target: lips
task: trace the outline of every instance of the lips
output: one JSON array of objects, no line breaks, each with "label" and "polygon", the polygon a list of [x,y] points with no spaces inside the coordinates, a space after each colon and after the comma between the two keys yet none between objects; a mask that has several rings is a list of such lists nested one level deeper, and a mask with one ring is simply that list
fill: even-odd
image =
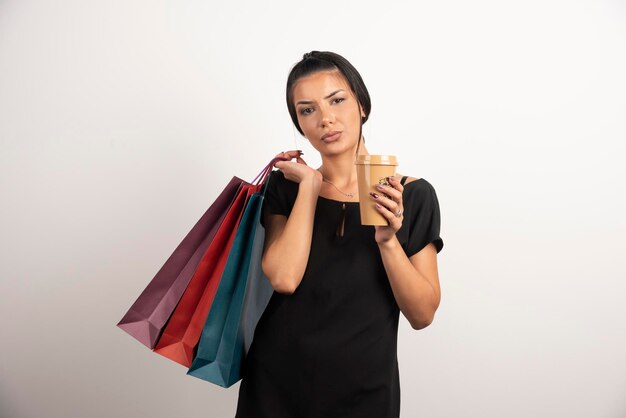
[{"label": "lips", "polygon": [[322,136],[322,140],[326,142],[328,142],[333,141],[337,139],[341,133],[342,132],[336,131],[332,131]]}]

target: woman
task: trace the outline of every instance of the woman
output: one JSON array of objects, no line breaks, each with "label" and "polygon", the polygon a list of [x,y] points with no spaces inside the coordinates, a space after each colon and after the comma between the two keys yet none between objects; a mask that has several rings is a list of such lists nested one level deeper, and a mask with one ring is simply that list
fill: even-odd
[{"label": "woman", "polygon": [[267,184],[261,220],[266,230],[262,267],[275,291],[256,328],[253,341],[243,366],[236,418],[370,417],[381,418],[399,417],[400,411],[400,391],[396,344],[400,310],[416,330],[431,324],[440,299],[436,254],[441,250],[439,206],[434,188],[425,180],[398,174],[370,198],[389,222],[388,226],[360,225],[360,219],[355,154],[368,154],[361,132],[362,123],[367,121],[371,106],[367,90],[358,72],[347,60],[335,53],[312,51],[291,69],[287,84],[287,105],[294,124],[321,156],[322,164],[317,170],[309,167],[301,157],[301,150],[278,154],[287,160],[277,162]]}]

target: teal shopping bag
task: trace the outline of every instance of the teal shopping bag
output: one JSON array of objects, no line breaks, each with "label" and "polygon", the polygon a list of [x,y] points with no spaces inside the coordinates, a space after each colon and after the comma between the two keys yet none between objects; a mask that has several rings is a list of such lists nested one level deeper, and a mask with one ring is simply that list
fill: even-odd
[{"label": "teal shopping bag", "polygon": [[[244,334],[243,329],[250,329],[250,319],[246,322],[247,326],[242,328],[241,322],[248,279],[251,271],[257,276],[260,270],[261,259],[258,247],[265,234],[257,236],[264,193],[267,182],[265,183],[261,193],[256,193],[251,196],[238,227],[228,259],[201,335],[196,354],[187,374],[200,378],[224,387],[229,387],[241,379],[241,366],[245,353]],[[265,279],[266,284],[257,287],[266,295],[268,291],[269,280]],[[256,313],[260,315],[259,311],[257,306]]]},{"label": "teal shopping bag", "polygon": [[258,222],[253,244],[252,253],[245,293],[242,312],[240,322],[240,332],[243,338],[244,350],[244,356],[247,355],[251,345],[256,327],[259,320],[266,308],[274,292],[274,290],[269,280],[262,271],[261,262],[265,238],[265,228]]}]

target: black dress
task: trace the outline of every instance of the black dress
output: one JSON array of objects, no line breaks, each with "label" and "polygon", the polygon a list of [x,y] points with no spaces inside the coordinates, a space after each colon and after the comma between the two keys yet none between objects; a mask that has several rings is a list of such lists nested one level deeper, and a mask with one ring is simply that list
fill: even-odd
[{"label": "black dress", "polygon": [[[398,418],[400,413],[400,388],[397,355],[397,332],[400,311],[393,294],[374,235],[374,226],[360,225],[359,202],[342,202],[321,197],[317,201],[310,254],[303,278],[294,293],[290,295],[274,292],[257,325],[251,346],[243,364],[236,418],[317,418],[326,417],[349,418]],[[418,252],[430,242],[434,243],[438,252],[443,248],[443,242],[440,236],[440,212],[436,193],[432,185],[422,178],[405,184],[403,194],[404,218],[402,227],[396,234],[406,254],[410,256]],[[264,212],[289,216],[297,196],[299,184],[285,178],[281,170],[270,173],[261,214],[262,225]],[[345,209],[343,235],[338,230],[338,224]],[[284,260],[289,262],[289,254],[285,253]]]}]

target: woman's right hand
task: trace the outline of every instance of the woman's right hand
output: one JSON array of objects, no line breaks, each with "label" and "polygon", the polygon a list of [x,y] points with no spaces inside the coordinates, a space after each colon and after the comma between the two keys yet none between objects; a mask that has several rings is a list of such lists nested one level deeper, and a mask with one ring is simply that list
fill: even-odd
[{"label": "woman's right hand", "polygon": [[[295,150],[291,151],[288,151],[277,154],[276,157],[288,158],[289,160],[278,161],[273,165],[282,171],[286,179],[290,180],[297,183],[301,183],[304,181],[312,181],[317,186],[321,186],[322,180],[322,175],[319,171],[309,167],[301,157],[302,153],[300,150]],[[296,158],[296,162],[290,161],[290,160]]]}]

